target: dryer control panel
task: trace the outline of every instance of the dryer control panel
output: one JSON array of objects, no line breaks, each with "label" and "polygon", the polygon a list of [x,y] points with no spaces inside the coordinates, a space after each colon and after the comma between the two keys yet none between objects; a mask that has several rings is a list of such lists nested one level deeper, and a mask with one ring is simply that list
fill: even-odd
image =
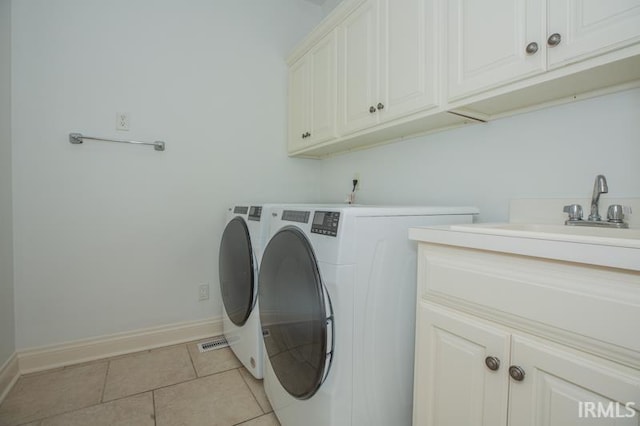
[{"label": "dryer control panel", "polygon": [[340,212],[321,211],[316,211],[314,215],[311,228],[311,232],[314,233],[336,237],[338,229],[339,222]]},{"label": "dryer control panel", "polygon": [[235,206],[233,210],[233,213],[236,214],[246,215],[248,211],[249,208],[246,206]]}]

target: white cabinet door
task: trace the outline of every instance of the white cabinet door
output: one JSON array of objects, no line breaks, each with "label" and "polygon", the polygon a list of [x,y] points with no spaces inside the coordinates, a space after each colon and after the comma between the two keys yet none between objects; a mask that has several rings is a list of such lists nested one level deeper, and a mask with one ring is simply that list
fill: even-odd
[{"label": "white cabinet door", "polygon": [[307,144],[309,145],[323,142],[336,136],[336,115],[337,89],[336,85],[337,69],[336,33],[333,31],[317,44],[309,53],[311,64],[311,77],[310,88],[311,92],[310,117],[310,129]]},{"label": "white cabinet door", "polygon": [[336,62],[337,58],[336,45],[336,36],[335,31],[330,33],[314,46],[309,52],[290,67],[289,74],[289,150],[293,151],[326,141],[336,136],[336,81],[337,73]]},{"label": "white cabinet door", "polygon": [[347,134],[404,116],[412,112],[437,105],[436,89],[437,74],[436,53],[436,17],[434,0],[369,0],[349,16],[340,26],[340,77],[339,103],[340,107],[339,126],[341,134]]},{"label": "white cabinet door", "polygon": [[[548,51],[548,59],[549,67],[560,66],[613,50],[640,41],[640,0],[549,0],[549,20],[546,39],[551,41]],[[557,34],[561,38],[554,40],[548,39],[552,34]]]},{"label": "white cabinet door", "polygon": [[378,5],[377,0],[369,0],[349,15],[339,26],[339,98],[339,110],[338,125],[340,134],[345,135],[364,128],[372,126],[377,123],[376,107],[377,103],[378,65]]},{"label": "white cabinet door", "polygon": [[[448,32],[447,49],[449,101],[544,71],[546,63],[545,50],[545,27],[544,2],[539,0],[449,0],[447,14]],[[527,54],[527,46],[533,47],[534,42],[537,46],[537,52]]]},{"label": "white cabinet door", "polygon": [[[454,425],[477,426],[505,426],[507,413],[508,377],[505,370],[509,365],[509,336],[506,332],[425,302],[420,302],[417,315],[417,343],[416,347],[414,397],[414,426],[433,426]],[[488,357],[495,357],[499,364],[497,371],[490,370],[485,362]]]},{"label": "white cabinet door", "polygon": [[289,145],[289,150],[295,150],[305,146],[306,132],[309,131],[310,113],[309,109],[311,93],[310,92],[310,65],[308,56],[304,56],[290,67],[289,72],[289,133],[288,137]]},{"label": "white cabinet door", "polygon": [[516,426],[581,426],[585,425],[636,426],[640,425],[640,415],[636,410],[640,408],[640,373],[607,361],[565,350],[518,336],[512,336],[512,365],[520,367],[525,374],[522,382],[511,379],[509,395],[509,424]]},{"label": "white cabinet door", "polygon": [[437,68],[436,64],[437,20],[434,0],[380,0],[380,86],[376,106],[380,122],[384,122],[418,110],[434,106],[437,102],[436,94]]}]

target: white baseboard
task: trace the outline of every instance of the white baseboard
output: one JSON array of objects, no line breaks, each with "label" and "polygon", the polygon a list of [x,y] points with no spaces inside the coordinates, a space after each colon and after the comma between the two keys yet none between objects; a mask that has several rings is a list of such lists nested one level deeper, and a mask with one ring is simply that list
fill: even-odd
[{"label": "white baseboard", "polygon": [[20,375],[18,357],[16,353],[13,353],[11,357],[0,367],[0,404],[2,402],[11,389],[18,379]]},{"label": "white baseboard", "polygon": [[19,365],[19,374],[25,374],[115,356],[206,338],[222,334],[222,318],[217,318],[131,331],[107,336],[24,350],[18,352],[16,365]]}]

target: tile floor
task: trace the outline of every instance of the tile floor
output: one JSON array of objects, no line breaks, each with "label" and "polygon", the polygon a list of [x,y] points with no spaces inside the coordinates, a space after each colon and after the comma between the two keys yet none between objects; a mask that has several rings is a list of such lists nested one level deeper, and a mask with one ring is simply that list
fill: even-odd
[{"label": "tile floor", "polygon": [[148,426],[198,425],[217,426],[280,426],[264,393],[261,381],[254,378],[240,363],[228,347],[200,354],[196,342],[173,346],[22,376],[0,406],[0,426]]}]

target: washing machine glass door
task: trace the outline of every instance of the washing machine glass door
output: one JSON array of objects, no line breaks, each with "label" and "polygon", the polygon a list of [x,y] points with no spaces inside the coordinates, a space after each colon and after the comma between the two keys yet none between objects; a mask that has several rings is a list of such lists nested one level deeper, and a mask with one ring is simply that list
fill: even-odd
[{"label": "washing machine glass door", "polygon": [[224,307],[230,320],[237,326],[242,326],[248,318],[255,303],[255,288],[254,257],[249,232],[246,222],[241,217],[236,217],[227,224],[222,237],[219,255],[219,274],[221,290]]},{"label": "washing machine glass door", "polygon": [[321,385],[328,372],[331,360],[333,327],[330,299],[322,283],[316,259],[309,241],[299,229],[294,227],[286,227],[279,231],[270,241],[264,251],[260,269],[259,282],[260,317],[268,359],[274,372],[280,383],[288,393],[299,399],[307,399],[314,395]]}]

